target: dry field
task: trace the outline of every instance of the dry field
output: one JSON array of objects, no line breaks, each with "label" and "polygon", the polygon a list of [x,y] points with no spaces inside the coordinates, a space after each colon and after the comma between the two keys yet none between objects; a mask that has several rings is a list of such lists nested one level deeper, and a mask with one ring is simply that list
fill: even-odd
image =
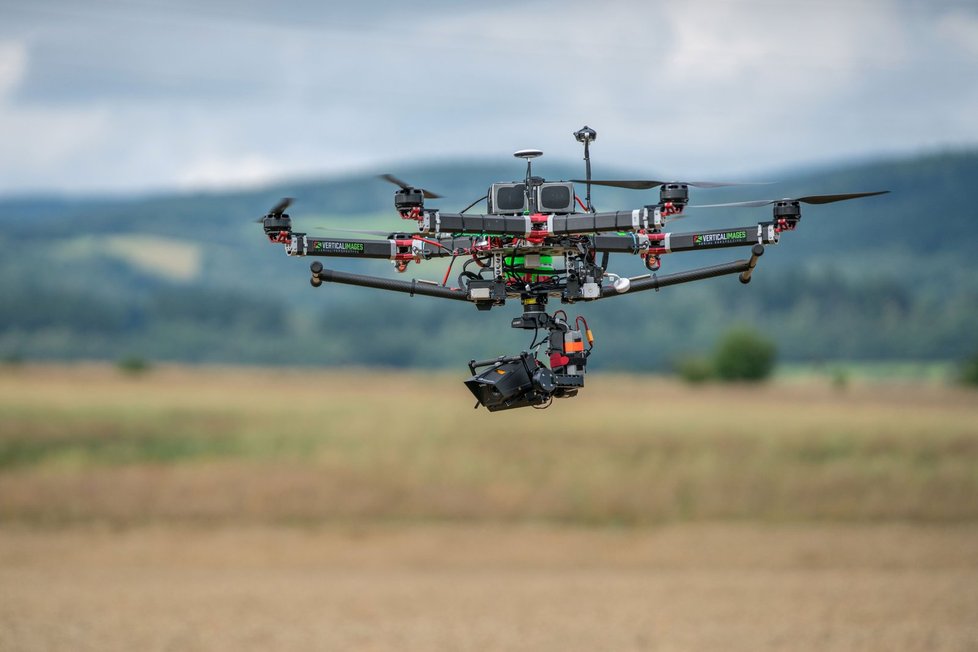
[{"label": "dry field", "polygon": [[543,412],[526,410],[494,415],[475,410],[458,377],[440,375],[166,368],[130,378],[108,367],[24,367],[0,371],[0,650],[402,650],[406,649],[593,650],[978,650],[978,401],[973,393],[935,386],[857,384],[842,392],[816,382],[749,388],[687,388],[668,381],[593,375],[586,393]]},{"label": "dry field", "polygon": [[0,649],[101,651],[224,650],[722,650],[726,651],[791,650],[975,650],[978,646],[978,530],[976,526],[687,524],[619,530],[523,526],[430,525],[309,528],[145,526],[120,530],[75,527],[50,531],[6,527],[0,534]]},{"label": "dry field", "polygon": [[0,373],[0,520],[50,525],[97,522],[119,524],[167,521],[310,524],[351,520],[545,522],[609,525],[647,525],[690,520],[741,519],[787,522],[819,520],[951,523],[978,521],[978,393],[932,385],[855,386],[842,393],[823,383],[692,389],[667,380],[593,375],[584,394],[543,411],[527,409],[495,414],[472,409],[473,401],[458,377],[434,374],[164,368],[132,379],[110,367],[28,368]]}]

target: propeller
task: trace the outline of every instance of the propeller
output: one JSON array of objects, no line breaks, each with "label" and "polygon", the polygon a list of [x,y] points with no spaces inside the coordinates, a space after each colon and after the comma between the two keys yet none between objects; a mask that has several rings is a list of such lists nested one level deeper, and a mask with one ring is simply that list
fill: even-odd
[{"label": "propeller", "polygon": [[[390,174],[384,174],[377,177],[400,187],[404,190],[412,190],[414,187],[400,179]],[[424,198],[433,199],[441,198],[443,196],[422,188],[421,189]]]},{"label": "propeller", "polygon": [[293,203],[294,199],[290,197],[285,197],[280,200],[266,215],[261,217],[256,220],[257,223],[263,223],[264,219],[267,217],[281,218],[287,208]]},{"label": "propeller", "polygon": [[797,198],[770,199],[714,204],[688,206],[688,208],[742,207],[758,207],[785,202],[797,202],[816,205],[819,204],[825,204],[857,198],[886,194],[891,191],[876,191],[874,192],[853,193],[824,195],[814,195]]},{"label": "propeller", "polygon": [[[757,182],[753,183],[743,182],[718,182],[696,181],[672,181],[650,180],[591,180],[590,183],[594,185],[615,187],[638,190],[646,190],[654,188],[658,186],[672,184],[678,184],[703,188],[711,188],[746,185],[765,185],[772,182]],[[575,183],[587,183],[587,180],[575,179],[570,180]]]}]

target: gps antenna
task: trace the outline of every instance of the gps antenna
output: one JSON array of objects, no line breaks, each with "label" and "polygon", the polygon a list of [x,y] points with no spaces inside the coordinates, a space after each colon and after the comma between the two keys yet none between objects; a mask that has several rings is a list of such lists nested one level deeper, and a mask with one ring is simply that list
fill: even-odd
[{"label": "gps antenna", "polygon": [[532,194],[531,187],[532,172],[531,167],[531,159],[542,156],[543,152],[537,149],[522,149],[513,153],[514,157],[520,158],[526,160],[527,164],[526,175],[524,185],[524,192],[529,206],[533,204],[531,198]]},{"label": "gps antenna", "polygon": [[596,131],[586,125],[574,133],[575,138],[584,145],[584,160],[586,164],[586,205],[587,211],[593,213],[594,211],[591,201],[591,169],[589,151],[589,143],[595,141],[597,135]]}]

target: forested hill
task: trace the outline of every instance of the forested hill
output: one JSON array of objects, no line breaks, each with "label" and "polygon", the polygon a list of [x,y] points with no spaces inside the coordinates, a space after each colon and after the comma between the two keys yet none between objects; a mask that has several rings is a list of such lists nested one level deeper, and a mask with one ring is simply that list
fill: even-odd
[{"label": "forested hill", "polygon": [[[526,345],[524,334],[508,328],[516,305],[479,314],[472,306],[342,287],[309,288],[308,260],[290,259],[264,241],[254,220],[283,195],[298,198],[291,212],[298,231],[323,226],[395,230],[403,225],[391,208],[392,187],[367,174],[342,178],[294,181],[256,190],[119,198],[0,198],[0,275],[0,357],[32,359],[118,358],[125,355],[174,360],[276,363],[460,366],[467,360],[516,351]],[[692,203],[888,189],[891,194],[827,206],[805,206],[800,228],[766,253],[749,287],[729,277],[570,308],[586,315],[599,338],[594,367],[658,370],[682,353],[707,347],[732,323],[749,323],[771,334],[785,359],[957,359],[978,346],[978,264],[978,215],[972,190],[978,177],[978,151],[850,165],[787,175],[772,185],[693,191]],[[404,166],[396,174],[447,196],[436,205],[456,211],[483,194],[490,181],[522,177],[520,165],[457,164]],[[673,231],[752,224],[770,218],[769,209],[690,209]],[[599,210],[634,208],[655,201],[656,193],[595,188],[592,195]],[[742,256],[729,250],[704,257],[683,253],[664,258],[664,272]],[[579,177],[579,165],[553,164],[542,158],[533,169],[551,179]],[[422,278],[441,278],[445,264],[435,261],[408,271]],[[394,276],[389,264],[352,262],[341,267]],[[613,271],[640,272],[632,256],[612,257]],[[622,178],[655,173],[596,169],[595,176]]]}]

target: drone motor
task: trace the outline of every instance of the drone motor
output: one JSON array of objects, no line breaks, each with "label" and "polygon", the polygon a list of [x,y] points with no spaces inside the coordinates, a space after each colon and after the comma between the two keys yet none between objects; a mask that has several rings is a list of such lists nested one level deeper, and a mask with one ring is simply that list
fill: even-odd
[{"label": "drone motor", "polygon": [[684,206],[688,203],[689,193],[687,184],[683,183],[667,183],[660,186],[660,202],[662,205],[671,204],[679,206]]},{"label": "drone motor", "polygon": [[786,231],[794,230],[801,218],[801,211],[799,201],[789,200],[783,200],[775,203],[773,207],[773,216],[775,223],[779,229]]},{"label": "drone motor", "polygon": [[395,209],[404,216],[405,213],[419,214],[424,207],[424,197],[422,189],[410,188],[406,188],[395,192],[394,199]]},{"label": "drone motor", "polygon": [[277,243],[287,243],[291,240],[292,224],[290,216],[284,212],[294,200],[289,197],[285,197],[277,204],[263,217],[257,221],[261,223],[266,236],[270,242]]}]

